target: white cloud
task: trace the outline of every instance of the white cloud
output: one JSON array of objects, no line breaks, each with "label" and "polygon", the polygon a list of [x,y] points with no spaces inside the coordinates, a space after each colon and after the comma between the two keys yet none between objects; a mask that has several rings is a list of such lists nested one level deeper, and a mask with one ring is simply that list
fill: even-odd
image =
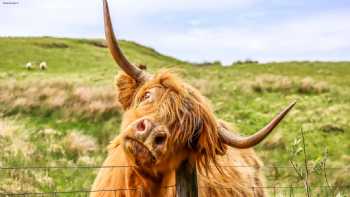
[{"label": "white cloud", "polygon": [[[297,20],[285,21],[282,23],[273,23],[269,25],[258,25],[251,27],[231,27],[227,26],[219,27],[205,27],[201,28],[195,27],[186,32],[165,32],[153,40],[150,44],[157,47],[168,54],[175,54],[185,59],[194,61],[203,60],[213,60],[217,59],[222,60],[226,63],[230,63],[236,59],[243,59],[248,57],[258,59],[263,61],[270,60],[314,59],[334,59],[334,53],[350,48],[350,43],[349,39],[350,31],[350,13],[331,13],[303,18]],[[339,59],[345,58],[350,59],[350,54],[346,57],[340,57]]]},{"label": "white cloud", "polygon": [[[350,34],[350,15],[348,10],[310,15],[283,20],[269,21],[263,24],[244,23],[232,24],[225,17],[220,20],[220,16],[216,16],[220,25],[206,25],[200,16],[195,16],[182,22],[187,28],[179,28],[175,26],[170,30],[166,25],[157,23],[157,18],[162,19],[169,13],[173,14],[214,11],[219,14],[228,10],[238,10],[253,7],[262,2],[262,0],[224,0],[218,1],[208,0],[109,0],[113,20],[119,37],[139,42],[153,47],[163,53],[191,61],[218,60],[228,63],[237,59],[243,59],[248,57],[261,60],[316,59],[328,59],[345,58],[350,59],[350,55],[346,56],[341,52],[345,49],[350,49],[350,42],[348,38]],[[19,5],[0,5],[0,15],[1,21],[0,36],[10,35],[15,36],[37,36],[44,35],[74,37],[103,37],[102,0],[52,0],[48,1],[40,0],[19,0]],[[254,13],[238,12],[237,17],[244,15],[262,18],[267,10],[260,10]],[[152,17],[156,21],[144,20],[148,17]]]},{"label": "white cloud", "polygon": [[212,0],[126,0],[122,1],[110,1],[111,7],[115,8],[123,12],[123,14],[128,12],[137,14],[138,13],[145,13],[147,14],[157,12],[191,11],[196,10],[196,11],[215,10],[220,10],[230,8],[230,9],[237,8],[235,9],[251,6],[258,2],[260,0],[220,0],[220,2]]}]

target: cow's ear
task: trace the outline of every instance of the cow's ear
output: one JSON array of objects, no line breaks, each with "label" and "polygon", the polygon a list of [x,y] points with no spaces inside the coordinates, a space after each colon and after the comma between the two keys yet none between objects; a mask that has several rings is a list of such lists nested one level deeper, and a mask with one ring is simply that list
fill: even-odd
[{"label": "cow's ear", "polygon": [[138,87],[138,85],[136,81],[125,73],[120,73],[116,78],[117,96],[117,100],[122,106],[124,110],[128,108],[129,108],[132,103],[132,100],[136,92],[136,90]]}]

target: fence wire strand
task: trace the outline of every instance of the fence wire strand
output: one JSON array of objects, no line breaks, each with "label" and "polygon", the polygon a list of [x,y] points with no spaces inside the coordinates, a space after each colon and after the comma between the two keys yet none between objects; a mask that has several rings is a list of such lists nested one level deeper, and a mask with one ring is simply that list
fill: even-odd
[{"label": "fence wire strand", "polygon": [[[29,170],[34,169],[32,170],[40,169],[44,169],[42,170],[49,169],[92,169],[111,168],[128,168],[133,167],[135,166],[125,165],[112,165],[110,166],[27,166],[7,167],[0,167],[0,170],[19,170],[23,169],[25,170]],[[264,166],[244,165],[221,165],[219,166],[224,168],[227,167],[247,168],[258,168],[287,169],[294,169],[294,167],[293,166],[283,165],[270,165]],[[350,170],[350,166],[347,166],[343,167],[327,167],[326,170],[337,170],[341,169],[346,170]],[[312,168],[312,165],[308,167]]]}]

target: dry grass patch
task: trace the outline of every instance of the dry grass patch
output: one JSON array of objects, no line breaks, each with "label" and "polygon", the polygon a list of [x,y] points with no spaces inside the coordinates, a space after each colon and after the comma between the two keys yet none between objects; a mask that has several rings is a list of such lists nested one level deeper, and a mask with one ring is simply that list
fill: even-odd
[{"label": "dry grass patch", "polygon": [[35,146],[30,142],[30,138],[29,134],[24,127],[15,125],[12,121],[4,120],[0,119],[0,145],[1,153],[0,160],[7,157],[15,157],[19,155],[25,160],[30,160],[32,155],[35,151]]},{"label": "dry grass patch", "polygon": [[5,104],[6,106],[5,112],[18,111],[30,112],[34,110],[41,110],[44,114],[49,112],[50,113],[61,111],[64,116],[68,117],[76,117],[87,118],[96,120],[108,116],[119,115],[119,106],[115,100],[115,92],[113,87],[106,86],[98,87],[90,87],[67,82],[59,80],[55,81],[30,81],[22,82],[10,81],[0,84],[0,103]]},{"label": "dry grass patch", "polygon": [[[29,127],[21,122],[19,122],[15,119],[0,119],[0,167],[7,167],[36,166],[64,166],[87,165],[97,165],[98,162],[101,162],[99,156],[100,151],[95,138],[82,134],[83,131],[72,130],[66,135],[59,131],[48,127],[39,130],[34,128]],[[40,169],[16,169],[12,170],[1,170],[0,175],[0,192],[11,192],[15,193],[32,192],[42,192],[44,188],[49,188],[56,187],[59,180],[61,180],[56,178],[63,175],[55,173],[50,173],[46,170]],[[84,171],[84,177],[77,177],[70,179],[70,183],[80,178],[76,183],[81,183],[84,178],[89,177],[94,173]],[[60,172],[71,174],[72,170],[64,169],[60,169]],[[63,178],[68,181],[67,177]]]},{"label": "dry grass patch", "polygon": [[262,75],[264,76],[257,77],[254,82],[250,84],[253,91],[254,90],[256,92],[260,92],[269,91],[267,92],[276,91],[280,91],[285,92],[283,91],[288,91],[293,87],[293,83],[288,77],[272,75]]},{"label": "dry grass patch", "polygon": [[263,145],[263,148],[267,149],[284,148],[286,147],[286,143],[284,142],[284,138],[282,137],[284,137],[281,132],[276,132],[274,135],[268,138],[264,141],[262,145]]},{"label": "dry grass patch", "polygon": [[309,77],[306,77],[299,82],[298,91],[301,93],[307,94],[312,93],[320,94],[321,93],[327,92],[330,90],[329,85],[325,82],[321,81],[317,81]]},{"label": "dry grass patch", "polygon": [[312,78],[308,77],[302,79],[296,78],[292,78],[287,76],[273,75],[260,75],[253,80],[249,80],[244,81],[239,84],[240,88],[245,91],[250,91],[259,93],[266,92],[277,92],[290,93],[313,94],[319,94],[324,93],[330,91],[330,88],[329,84],[323,81],[318,81]]},{"label": "dry grass patch", "polygon": [[76,131],[72,131],[63,139],[63,143],[66,150],[67,151],[74,154],[80,155],[84,155],[86,154],[94,151],[97,150],[97,145],[96,141],[93,137],[82,134]]}]

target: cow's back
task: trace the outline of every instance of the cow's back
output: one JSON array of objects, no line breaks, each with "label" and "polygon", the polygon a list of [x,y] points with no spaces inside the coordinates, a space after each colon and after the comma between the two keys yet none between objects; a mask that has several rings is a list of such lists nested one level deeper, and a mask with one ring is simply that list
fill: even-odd
[{"label": "cow's back", "polygon": [[238,149],[229,147],[226,155],[219,156],[218,161],[221,168],[225,175],[220,174],[220,173],[213,164],[212,169],[212,174],[207,175],[203,172],[198,172],[199,192],[201,197],[212,196],[212,197],[217,196],[253,196],[257,197],[266,196],[263,188],[264,184],[264,178],[261,171],[262,163],[255,153],[253,149]]}]

